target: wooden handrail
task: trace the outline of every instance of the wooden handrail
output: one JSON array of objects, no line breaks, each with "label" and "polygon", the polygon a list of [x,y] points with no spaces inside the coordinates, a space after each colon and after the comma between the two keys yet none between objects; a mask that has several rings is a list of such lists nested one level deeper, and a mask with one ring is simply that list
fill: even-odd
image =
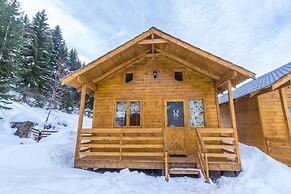
[{"label": "wooden handrail", "polygon": [[164,128],[84,128],[80,130],[82,131],[80,132],[85,133],[162,133],[163,129]]},{"label": "wooden handrail", "polygon": [[208,152],[207,151],[205,144],[204,145],[203,139],[200,133],[196,127],[196,133],[198,138],[198,142],[199,142],[202,148],[204,153]]},{"label": "wooden handrail", "polygon": [[206,182],[208,183],[210,182],[209,177],[209,169],[208,165],[207,150],[205,145],[203,141],[203,139],[198,129],[196,127],[196,131],[198,142],[197,140],[198,150],[198,162],[199,162],[202,173],[205,178]]}]

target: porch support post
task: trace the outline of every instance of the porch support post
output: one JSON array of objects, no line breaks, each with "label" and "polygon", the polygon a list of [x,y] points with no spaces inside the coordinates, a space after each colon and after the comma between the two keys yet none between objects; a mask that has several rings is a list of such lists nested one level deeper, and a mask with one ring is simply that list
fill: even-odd
[{"label": "porch support post", "polygon": [[234,132],[234,138],[235,140],[234,145],[236,150],[235,151],[237,155],[237,162],[240,163],[240,154],[238,145],[238,141],[237,126],[236,122],[235,111],[233,97],[232,89],[232,85],[230,80],[227,80],[227,88],[228,92],[229,106],[230,117],[231,127],[233,128]]},{"label": "porch support post", "polygon": [[80,158],[80,153],[79,155],[80,149],[80,145],[81,141],[80,139],[81,135],[81,131],[83,124],[83,120],[85,104],[86,92],[87,86],[88,85],[84,84],[81,89],[80,106],[79,114],[78,125],[77,134],[76,145],[75,152],[74,165],[76,168],[76,164],[79,158]]}]

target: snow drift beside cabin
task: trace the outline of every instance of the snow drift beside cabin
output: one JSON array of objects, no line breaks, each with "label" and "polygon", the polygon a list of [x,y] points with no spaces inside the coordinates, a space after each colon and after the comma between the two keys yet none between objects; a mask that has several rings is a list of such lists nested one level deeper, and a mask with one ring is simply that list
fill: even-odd
[{"label": "snow drift beside cabin", "polygon": [[[205,184],[203,178],[198,179],[181,177],[179,178],[171,178],[169,182],[165,182],[163,177],[155,177],[136,172],[131,172],[127,170],[123,170],[119,173],[115,172],[108,172],[101,174],[72,168],[78,116],[59,112],[53,112],[51,121],[55,124],[59,132],[43,139],[38,143],[31,139],[19,138],[13,135],[15,129],[11,129],[9,123],[15,119],[20,120],[32,119],[40,123],[45,121],[46,111],[39,108],[32,108],[27,105],[13,102],[12,106],[13,110],[7,111],[0,110],[0,114],[4,119],[0,120],[0,154],[1,158],[0,163],[0,194],[13,193],[41,193],[45,194],[56,193],[120,193],[124,193],[128,194],[135,193],[199,193],[215,194],[219,193],[230,194],[236,193],[277,194],[291,194],[291,169],[285,165],[272,159],[256,148],[240,144],[243,172],[237,177],[223,177],[218,179],[217,183]],[[85,127],[90,127],[92,121],[88,118],[85,118],[84,123]],[[67,127],[56,124],[61,121],[67,122]]]}]

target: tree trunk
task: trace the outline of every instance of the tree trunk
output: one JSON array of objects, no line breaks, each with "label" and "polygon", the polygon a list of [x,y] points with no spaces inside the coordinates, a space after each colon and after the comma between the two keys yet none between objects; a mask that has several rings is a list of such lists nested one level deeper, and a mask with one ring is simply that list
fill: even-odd
[{"label": "tree trunk", "polygon": [[2,47],[0,53],[0,62],[2,60],[3,56],[4,49],[6,45],[8,33],[11,23],[11,20],[9,20],[8,24],[5,31],[5,35],[4,35]]}]

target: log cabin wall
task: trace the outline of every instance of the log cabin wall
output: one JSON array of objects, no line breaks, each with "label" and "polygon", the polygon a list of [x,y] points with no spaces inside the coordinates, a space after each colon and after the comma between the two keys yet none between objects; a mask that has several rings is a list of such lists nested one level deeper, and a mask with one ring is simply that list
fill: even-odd
[{"label": "log cabin wall", "polygon": [[[291,147],[290,132],[287,121],[291,119],[288,111],[286,115],[280,96],[280,90],[276,90],[266,93],[259,96],[259,101],[260,105],[262,122],[269,155],[274,158],[291,166]],[[283,88],[285,94],[284,95],[287,103],[287,107],[291,107],[291,90],[290,86]]]},{"label": "log cabin wall", "polygon": [[[141,100],[141,127],[148,128],[164,128],[165,119],[164,100],[185,100],[185,128],[189,128],[188,99],[202,99],[204,103],[205,127],[218,127],[218,122],[216,104],[216,97],[213,80],[199,73],[191,71],[166,58],[145,58],[144,60],[124,70],[119,72],[97,84],[98,89],[94,95],[95,102],[93,120],[93,128],[114,127],[115,111],[115,106],[116,100],[128,99],[133,100]],[[193,128],[189,132],[190,140],[189,145],[191,151],[196,149],[195,133]],[[126,72],[132,72],[134,75],[134,81],[129,83],[125,83],[124,78]],[[183,71],[183,81],[179,82],[174,79],[174,71]],[[155,80],[152,75],[153,71],[157,71],[158,74]]]},{"label": "log cabin wall", "polygon": [[[243,97],[235,101],[235,108],[238,133],[239,142],[241,142],[248,145],[255,146],[262,150],[266,152],[266,147],[263,133],[260,120],[259,108],[258,107],[257,97],[253,97],[251,98],[247,97]],[[229,116],[229,112],[228,103],[223,103],[225,104],[220,105],[221,117],[222,123],[222,127],[229,127],[230,125]]]},{"label": "log cabin wall", "polygon": [[[227,101],[226,103],[220,104],[219,107],[220,111],[221,123],[221,127],[227,127],[225,128],[231,127],[230,118],[229,105]],[[236,103],[235,104],[236,106]],[[239,129],[239,126],[238,127]]]},{"label": "log cabin wall", "polygon": [[[269,92],[256,96],[250,97],[246,96],[235,100],[235,108],[238,130],[239,142],[249,145],[258,147],[261,150],[268,154],[272,157],[290,166],[291,166],[291,153],[290,132],[288,126],[288,119],[290,119],[289,111],[287,115],[289,118],[286,117],[280,96],[279,89],[274,91]],[[220,104],[221,121],[222,127],[230,127],[228,103]],[[287,107],[291,107],[291,87],[289,86],[284,88],[287,105]]]}]

